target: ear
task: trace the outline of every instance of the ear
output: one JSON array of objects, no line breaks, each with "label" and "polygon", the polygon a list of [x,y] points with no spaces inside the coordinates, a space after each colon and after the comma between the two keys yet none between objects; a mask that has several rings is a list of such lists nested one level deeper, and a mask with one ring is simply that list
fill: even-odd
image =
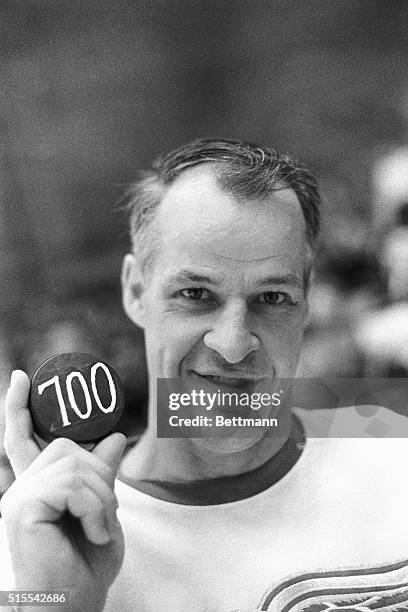
[{"label": "ear", "polygon": [[122,268],[121,280],[122,290],[122,300],[124,309],[129,318],[137,325],[142,328],[144,327],[144,317],[145,313],[144,302],[144,282],[141,265],[139,259],[133,254],[127,254],[124,258]]},{"label": "ear", "polygon": [[310,307],[309,302],[306,295],[305,311],[304,314],[304,333],[305,333],[310,324],[311,317],[310,314]]},{"label": "ear", "polygon": [[315,272],[313,267],[311,267],[308,273],[307,284],[305,287],[305,300],[304,323],[304,333],[310,325],[311,318],[309,296],[310,289],[313,285],[314,281]]}]

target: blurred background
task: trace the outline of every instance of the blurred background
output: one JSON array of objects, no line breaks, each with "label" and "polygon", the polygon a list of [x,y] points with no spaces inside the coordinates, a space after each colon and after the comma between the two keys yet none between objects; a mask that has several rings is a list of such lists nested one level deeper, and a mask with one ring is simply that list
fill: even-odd
[{"label": "blurred background", "polygon": [[271,145],[300,158],[318,174],[325,203],[325,216],[315,284],[310,294],[312,317],[299,373],[308,376],[406,376],[408,365],[408,4],[403,0],[141,0],[3,0],[1,7],[1,72],[0,145],[2,162],[0,172],[0,395],[7,389],[11,369],[21,367],[32,373],[45,358],[56,353],[77,350],[93,352],[115,365],[126,384],[128,403],[124,429],[133,432],[143,427],[147,394],[142,335],[122,313],[119,281],[121,258],[129,247],[126,216],[118,203],[128,183],[159,154],[199,136],[234,137]]}]

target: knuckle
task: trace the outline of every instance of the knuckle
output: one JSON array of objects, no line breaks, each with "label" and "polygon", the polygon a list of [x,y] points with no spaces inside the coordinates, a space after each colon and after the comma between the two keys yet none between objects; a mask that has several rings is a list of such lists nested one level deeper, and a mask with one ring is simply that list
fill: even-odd
[{"label": "knuckle", "polygon": [[70,490],[77,490],[80,486],[80,479],[78,475],[79,474],[72,471],[67,471],[64,478],[64,483],[66,487]]},{"label": "knuckle", "polygon": [[1,499],[0,504],[0,508],[1,516],[9,523],[11,521],[15,522],[19,520],[27,514],[24,509],[29,509],[31,504],[31,500],[27,498],[27,492],[26,487],[22,488],[19,480],[16,480],[4,494]]},{"label": "knuckle", "polygon": [[81,466],[81,463],[79,459],[76,455],[70,455],[66,457],[65,457],[63,462],[62,463],[65,469],[70,472],[74,472],[76,473],[80,470]]},{"label": "knuckle", "polygon": [[71,490],[76,490],[83,485],[83,473],[81,467],[77,465],[77,461],[67,458],[67,460],[61,463],[60,467],[62,472],[63,484]]},{"label": "knuckle", "polygon": [[112,469],[108,465],[104,464],[101,467],[101,472],[100,470],[101,475],[104,480],[109,481],[114,479],[114,474]]},{"label": "knuckle", "polygon": [[69,453],[73,451],[76,447],[76,444],[71,440],[67,438],[64,438],[60,437],[62,438],[57,438],[50,443],[48,447],[51,450],[56,450],[62,453]]}]

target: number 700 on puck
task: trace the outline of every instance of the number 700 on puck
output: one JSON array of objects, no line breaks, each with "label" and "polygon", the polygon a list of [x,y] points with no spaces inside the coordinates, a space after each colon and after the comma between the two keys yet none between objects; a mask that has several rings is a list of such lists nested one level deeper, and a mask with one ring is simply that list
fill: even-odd
[{"label": "number 700 on puck", "polygon": [[68,353],[54,356],[46,360],[36,371],[31,379],[30,408],[35,431],[44,440],[49,441],[58,437],[67,437],[79,443],[96,442],[110,433],[119,422],[124,408],[124,391],[122,382],[112,366],[94,356],[83,353]]}]

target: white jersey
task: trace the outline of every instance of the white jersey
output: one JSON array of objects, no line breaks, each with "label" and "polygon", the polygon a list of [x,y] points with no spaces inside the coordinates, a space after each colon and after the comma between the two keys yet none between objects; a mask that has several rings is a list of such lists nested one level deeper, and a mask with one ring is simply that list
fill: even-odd
[{"label": "white jersey", "polygon": [[[118,576],[110,590],[106,606],[108,612],[253,612],[257,611],[290,612],[319,612],[327,610],[354,612],[408,610],[408,480],[406,473],[408,462],[408,440],[404,438],[326,438],[314,438],[306,421],[306,430],[309,436],[302,454],[291,470],[270,488],[249,498],[229,503],[205,506],[188,506],[154,498],[120,481],[116,483],[120,519],[125,533],[125,558]],[[325,416],[319,411],[318,419]]]}]

